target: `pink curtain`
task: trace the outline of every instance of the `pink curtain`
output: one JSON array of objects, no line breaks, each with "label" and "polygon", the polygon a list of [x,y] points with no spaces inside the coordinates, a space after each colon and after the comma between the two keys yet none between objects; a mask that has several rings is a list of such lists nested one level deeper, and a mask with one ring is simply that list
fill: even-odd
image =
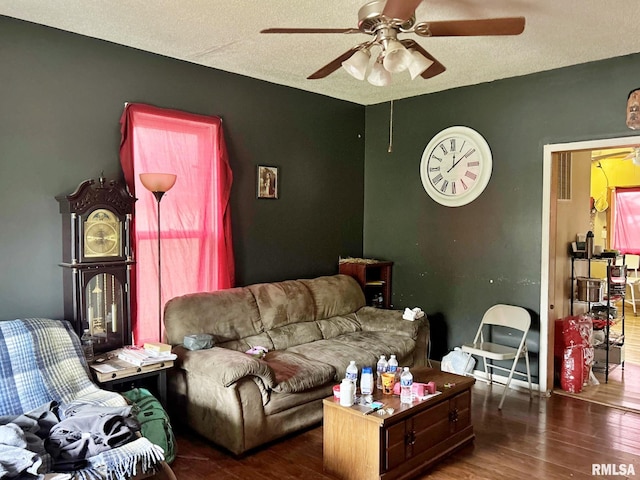
[{"label": "pink curtain", "polygon": [[618,250],[623,254],[640,254],[640,188],[616,188],[615,195],[613,242],[612,241],[613,248]]},{"label": "pink curtain", "polygon": [[134,249],[136,265],[133,273],[132,322],[135,343],[139,345],[163,338],[158,329],[158,311],[157,204],[154,195],[143,187],[139,178],[139,173],[172,173],[178,175],[174,187],[165,194],[161,201],[161,231],[162,305],[175,296],[193,292],[221,290],[234,286],[234,272],[229,199],[232,180],[223,133],[222,123],[219,118],[197,115],[140,104],[127,104],[121,118],[121,135],[120,158],[126,182],[131,193],[136,197],[134,221]]}]

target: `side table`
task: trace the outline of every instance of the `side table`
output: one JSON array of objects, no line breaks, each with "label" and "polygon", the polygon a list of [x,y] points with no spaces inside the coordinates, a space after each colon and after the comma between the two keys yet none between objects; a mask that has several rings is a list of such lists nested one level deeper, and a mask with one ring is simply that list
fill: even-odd
[{"label": "side table", "polygon": [[144,366],[137,366],[116,357],[109,357],[108,353],[102,361],[95,362],[90,365],[92,373],[96,382],[104,389],[112,391],[116,391],[118,385],[129,383],[136,386],[142,379],[152,378],[156,378],[156,392],[163,407],[167,408],[167,399],[166,374],[167,370],[173,367],[175,361],[164,361]]}]

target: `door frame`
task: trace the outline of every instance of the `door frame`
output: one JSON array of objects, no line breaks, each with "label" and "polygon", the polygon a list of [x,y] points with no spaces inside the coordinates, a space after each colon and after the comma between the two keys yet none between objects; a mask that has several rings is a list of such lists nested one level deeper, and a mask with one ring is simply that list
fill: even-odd
[{"label": "door frame", "polygon": [[539,390],[541,394],[549,394],[553,388],[554,375],[553,354],[554,329],[550,323],[550,318],[552,318],[553,300],[550,296],[550,272],[555,271],[555,256],[550,257],[550,248],[556,239],[550,237],[555,233],[555,226],[551,226],[552,214],[556,210],[551,208],[557,200],[557,192],[552,189],[553,177],[552,179],[554,153],[615,148],[625,148],[640,145],[640,136],[627,136],[605,139],[599,139],[543,145],[543,176],[542,209],[541,262],[540,303],[540,337],[539,368]]}]

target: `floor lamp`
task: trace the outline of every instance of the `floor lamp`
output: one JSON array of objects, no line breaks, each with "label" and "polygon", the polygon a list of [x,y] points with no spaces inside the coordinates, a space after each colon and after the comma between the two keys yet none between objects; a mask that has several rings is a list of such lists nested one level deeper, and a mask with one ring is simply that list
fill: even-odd
[{"label": "floor lamp", "polygon": [[146,189],[153,193],[157,203],[157,216],[158,238],[157,242],[158,262],[158,324],[159,330],[158,334],[160,342],[163,342],[162,329],[162,295],[161,272],[161,226],[160,203],[163,195],[173,187],[176,181],[176,175],[163,173],[143,173],[139,175],[141,182]]}]

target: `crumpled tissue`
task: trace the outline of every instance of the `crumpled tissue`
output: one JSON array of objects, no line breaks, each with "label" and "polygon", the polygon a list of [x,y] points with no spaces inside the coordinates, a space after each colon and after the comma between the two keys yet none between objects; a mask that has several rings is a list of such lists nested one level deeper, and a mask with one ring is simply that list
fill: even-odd
[{"label": "crumpled tissue", "polygon": [[411,321],[421,318],[424,316],[424,312],[418,307],[412,308],[414,309],[405,308],[403,315],[403,319]]}]

